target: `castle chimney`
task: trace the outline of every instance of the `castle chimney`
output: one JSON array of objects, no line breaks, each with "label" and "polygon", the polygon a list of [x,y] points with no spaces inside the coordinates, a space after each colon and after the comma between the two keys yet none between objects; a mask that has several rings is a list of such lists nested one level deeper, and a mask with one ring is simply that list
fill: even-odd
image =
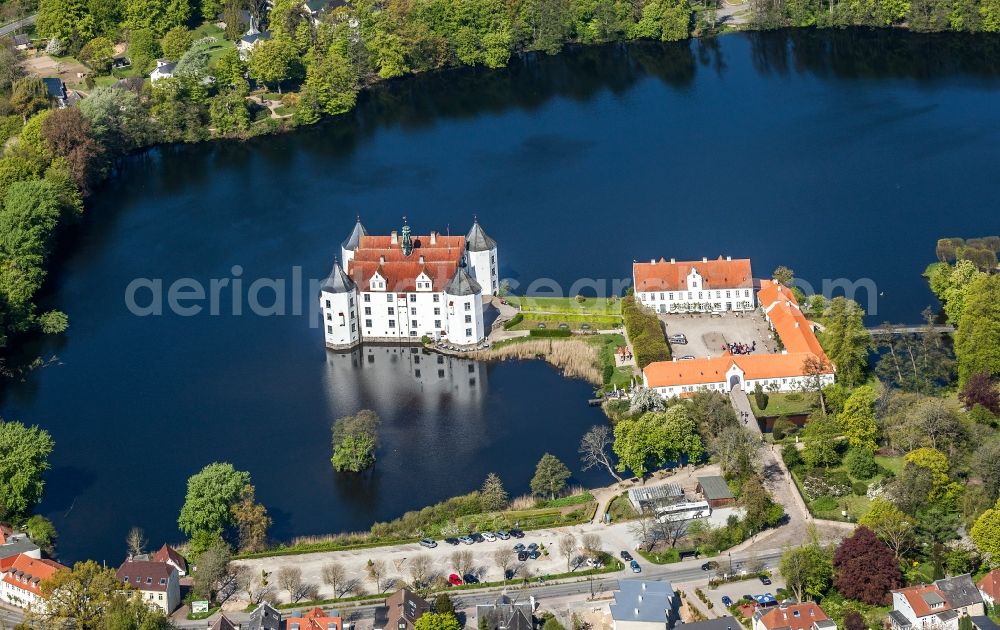
[{"label": "castle chimney", "polygon": [[420,255],[418,260],[420,264],[424,264],[425,262],[424,256],[422,255]]},{"label": "castle chimney", "polygon": [[430,245],[433,245],[432,246],[437,244],[437,238],[438,234],[437,231],[431,231],[430,234]]},{"label": "castle chimney", "polygon": [[656,260],[655,259],[651,259],[650,262],[650,264],[655,264],[656,262]]},{"label": "castle chimney", "polygon": [[671,258],[670,261],[671,264],[675,264],[676,263],[676,259],[675,258]]},{"label": "castle chimney", "polygon": [[380,264],[384,264],[385,263],[385,259],[384,255],[382,256],[380,256],[379,259]]},{"label": "castle chimney", "polygon": [[729,261],[733,260],[732,259],[732,257],[730,256],[726,256],[726,260]]},{"label": "castle chimney", "polygon": [[634,608],[634,616],[638,616],[639,614],[639,610],[638,608]]},{"label": "castle chimney", "polygon": [[396,230],[391,231],[391,244],[395,245],[398,244],[398,234]]},{"label": "castle chimney", "polygon": [[702,261],[705,262],[707,262],[707,257],[703,257]]}]

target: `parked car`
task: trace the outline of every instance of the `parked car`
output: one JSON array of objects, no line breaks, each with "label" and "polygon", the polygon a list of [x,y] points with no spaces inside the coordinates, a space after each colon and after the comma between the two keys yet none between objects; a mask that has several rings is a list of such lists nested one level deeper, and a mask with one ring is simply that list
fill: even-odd
[{"label": "parked car", "polygon": [[528,558],[533,560],[537,559],[541,556],[541,552],[537,549],[529,549],[527,552]]},{"label": "parked car", "polygon": [[626,562],[630,562],[633,558],[631,554],[626,550],[622,550],[620,553],[620,558]]},{"label": "parked car", "polygon": [[427,548],[433,548],[437,547],[437,542],[432,539],[428,538],[423,538],[425,539],[420,540],[420,545]]},{"label": "parked car", "polygon": [[463,584],[461,577],[454,573],[449,575],[448,580],[451,585],[457,586]]},{"label": "parked car", "polygon": [[520,550],[522,551],[517,552],[517,559],[522,562],[527,561],[529,556],[528,552],[524,550]]},{"label": "parked car", "polygon": [[524,544],[520,543],[518,543],[513,546],[513,550],[518,553],[525,551],[526,548]]},{"label": "parked car", "polygon": [[523,538],[525,534],[522,530],[517,528],[514,528],[509,530],[510,535],[515,538],[519,538],[517,539]]},{"label": "parked car", "polygon": [[526,547],[528,551],[533,551],[538,549],[538,544],[533,542],[529,544]]},{"label": "parked car", "polygon": [[727,607],[732,606],[733,602],[731,598],[727,595],[723,595],[721,599],[723,605]]},{"label": "parked car", "polygon": [[456,545],[460,544],[460,542],[458,538],[454,537],[449,537],[444,539],[444,543],[451,545]]},{"label": "parked car", "polygon": [[474,534],[470,534],[470,536],[474,542],[478,543],[482,542],[486,541],[485,540],[484,536],[480,533],[472,533]]},{"label": "parked car", "polygon": [[485,540],[491,542],[496,541],[496,535],[492,532],[483,532],[481,535]]},{"label": "parked car", "polygon": [[718,562],[714,561],[710,561],[701,565],[701,570],[706,571],[716,570],[719,566]]},{"label": "parked car", "polygon": [[515,572],[515,571],[511,569],[507,569],[504,574],[504,579],[506,580],[510,580],[514,578]]},{"label": "parked car", "polygon": [[601,568],[605,565],[598,559],[592,558],[587,558],[586,561],[587,566],[593,568]]},{"label": "parked car", "polygon": [[765,575],[761,575],[759,576],[760,582],[764,585],[771,585],[772,583],[771,579],[767,576]]},{"label": "parked car", "polygon": [[466,584],[474,584],[479,583],[479,579],[475,575],[471,574],[466,574],[463,579]]},{"label": "parked car", "polygon": [[473,544],[474,540],[471,536],[460,536],[457,540],[463,544],[469,545]]},{"label": "parked car", "polygon": [[510,539],[510,535],[507,531],[503,530],[501,530],[496,532],[497,539],[498,538],[502,540],[506,540]]},{"label": "parked car", "polygon": [[641,568],[637,561],[633,560],[629,563],[629,565],[633,573],[639,573],[641,572]]},{"label": "parked car", "polygon": [[675,335],[671,335],[668,339],[669,342],[673,344],[683,345],[688,343],[686,336],[682,334],[677,334]]},{"label": "parked car", "polygon": [[693,360],[696,358],[692,355],[684,355],[679,358],[679,360]]},{"label": "parked car", "polygon": [[742,600],[751,602],[755,601],[752,595],[746,594],[742,595]]}]

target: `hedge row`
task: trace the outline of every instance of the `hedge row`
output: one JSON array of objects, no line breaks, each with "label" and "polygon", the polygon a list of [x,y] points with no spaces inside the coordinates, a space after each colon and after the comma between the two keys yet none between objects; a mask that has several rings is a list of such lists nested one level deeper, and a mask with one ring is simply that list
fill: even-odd
[{"label": "hedge row", "polygon": [[570,337],[573,332],[569,329],[533,329],[529,331],[529,336],[533,337],[556,338]]},{"label": "hedge row", "polygon": [[519,324],[523,321],[524,317],[522,313],[517,313],[509,320],[503,324],[504,330],[509,330]]},{"label": "hedge row", "polygon": [[659,361],[670,361],[671,353],[658,318],[654,311],[636,302],[634,296],[628,296],[622,300],[622,314],[626,330],[637,364],[640,369],[644,368],[651,363]]}]

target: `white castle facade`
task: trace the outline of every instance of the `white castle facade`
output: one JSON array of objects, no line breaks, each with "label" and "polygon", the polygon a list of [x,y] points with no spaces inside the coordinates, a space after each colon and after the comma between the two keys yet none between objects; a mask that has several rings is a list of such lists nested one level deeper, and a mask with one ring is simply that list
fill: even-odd
[{"label": "white castle facade", "polygon": [[483,316],[484,297],[495,295],[499,287],[496,242],[487,235],[476,220],[466,236],[445,236],[433,231],[428,236],[413,236],[408,225],[386,236],[369,235],[359,220],[341,247],[341,259],[335,263],[329,276],[321,286],[320,298],[326,347],[334,349],[349,349],[365,341],[417,343],[425,336],[463,346],[476,344],[484,340],[487,334]]}]

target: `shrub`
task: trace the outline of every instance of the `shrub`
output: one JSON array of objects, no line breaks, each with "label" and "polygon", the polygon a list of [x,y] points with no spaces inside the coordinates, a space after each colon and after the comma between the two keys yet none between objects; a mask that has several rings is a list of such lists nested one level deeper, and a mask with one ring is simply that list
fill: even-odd
[{"label": "shrub", "polygon": [[791,421],[784,417],[779,417],[774,423],[772,430],[773,438],[779,441],[790,435],[794,434],[797,428]]},{"label": "shrub", "polygon": [[769,401],[769,397],[764,391],[759,381],[757,382],[754,389],[754,396],[757,407],[761,410],[765,410]]},{"label": "shrub", "polygon": [[788,444],[782,448],[782,457],[785,464],[789,469],[798,469],[804,464],[801,454],[795,444]]},{"label": "shrub", "polygon": [[572,335],[572,331],[568,329],[533,329],[529,331],[529,336],[533,337],[556,338],[570,337]]},{"label": "shrub", "polygon": [[576,302],[581,304],[585,302],[586,298],[583,296],[579,294],[575,296],[575,300]]},{"label": "shrub", "polygon": [[517,313],[509,320],[502,325],[505,330],[509,330],[519,324],[523,321],[524,317],[522,313]]},{"label": "shrub", "polygon": [[845,461],[848,470],[851,476],[857,479],[869,479],[875,476],[878,471],[878,466],[873,453],[870,450],[861,448],[851,448],[847,454]]},{"label": "shrub", "polygon": [[799,402],[803,400],[803,396],[801,393],[793,392],[785,395],[785,400],[791,402]]},{"label": "shrub", "polygon": [[609,384],[612,380],[614,376],[614,366],[609,364],[605,364],[602,369],[602,378],[604,384]]},{"label": "shrub", "polygon": [[829,512],[837,509],[838,505],[836,498],[828,496],[823,496],[816,499],[812,502],[812,507],[815,512]]},{"label": "shrub", "polygon": [[852,490],[855,495],[860,496],[866,496],[868,489],[868,484],[863,481],[857,481],[852,484]]},{"label": "shrub", "polygon": [[827,472],[817,469],[813,469],[808,472],[802,480],[802,487],[808,498],[817,499],[825,496],[834,497],[844,496],[852,491],[852,484],[847,474],[841,471],[835,472]]}]

